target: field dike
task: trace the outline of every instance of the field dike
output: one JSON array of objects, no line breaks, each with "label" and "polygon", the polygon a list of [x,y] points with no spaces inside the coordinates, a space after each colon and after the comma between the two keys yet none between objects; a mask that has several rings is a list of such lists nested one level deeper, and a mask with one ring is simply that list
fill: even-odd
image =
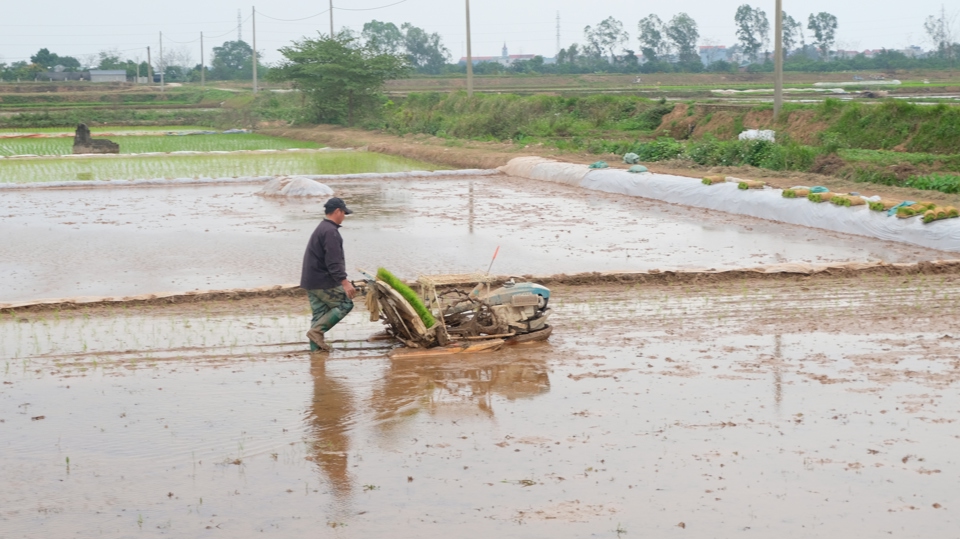
[{"label": "field dike", "polygon": [[560,162],[538,157],[515,158],[499,170],[512,176],[582,187],[586,189],[662,201],[692,207],[709,209],[813,228],[904,243],[960,253],[960,220],[947,220],[926,225],[919,218],[901,219],[887,216],[885,212],[872,211],[864,204],[847,207],[831,204],[815,204],[801,200],[784,198],[781,189],[744,189],[744,182],[722,182],[709,186],[694,178],[652,173],[634,174],[618,169],[593,170],[586,166]]},{"label": "field dike", "polygon": [[[495,286],[512,278],[550,285],[586,286],[601,284],[626,284],[659,285],[761,280],[833,279],[840,277],[928,275],[960,275],[960,259],[894,264],[882,262],[830,264],[786,264],[719,270],[652,270],[644,272],[594,272],[575,274],[539,275],[500,275],[496,277]],[[113,297],[78,297],[7,303],[0,303],[0,311],[11,316],[24,312],[46,312],[108,308],[120,305],[124,307],[198,303],[213,301],[232,301],[244,299],[305,296],[307,292],[294,283],[252,288],[192,291],[180,293],[160,293]],[[473,286],[476,282],[466,281],[451,286]]]}]

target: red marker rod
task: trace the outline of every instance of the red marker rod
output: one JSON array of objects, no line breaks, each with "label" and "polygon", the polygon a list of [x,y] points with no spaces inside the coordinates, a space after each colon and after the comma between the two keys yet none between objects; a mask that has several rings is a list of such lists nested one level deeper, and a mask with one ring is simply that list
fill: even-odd
[{"label": "red marker rod", "polygon": [[497,257],[499,252],[500,247],[499,245],[496,249],[490,264],[486,273],[488,276]]}]

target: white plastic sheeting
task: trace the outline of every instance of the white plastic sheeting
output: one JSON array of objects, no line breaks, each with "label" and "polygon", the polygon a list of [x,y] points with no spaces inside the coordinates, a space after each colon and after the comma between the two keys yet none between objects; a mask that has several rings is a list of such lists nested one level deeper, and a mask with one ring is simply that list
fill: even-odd
[{"label": "white plastic sheeting", "polygon": [[[873,212],[866,206],[842,207],[827,203],[816,204],[805,200],[784,199],[780,189],[740,190],[735,183],[726,183],[710,186],[703,185],[699,179],[654,173],[632,174],[620,169],[590,170],[583,166],[586,171],[578,185],[586,189],[651,199],[688,206],[715,210],[815,228],[912,244],[945,251],[960,252],[960,219],[943,220],[925,225],[920,218],[902,219],[887,216],[885,212]],[[549,176],[551,165],[541,160],[532,166],[530,158],[516,158],[499,170],[511,175],[569,184],[571,164],[555,162],[556,172],[555,180]],[[536,170],[536,177],[524,173]]]},{"label": "white plastic sheeting", "polygon": [[588,173],[592,170],[586,165],[566,163],[539,157],[519,157],[511,160],[505,167],[501,167],[499,170],[513,176],[565,184],[573,186],[579,186]]},{"label": "white plastic sheeting", "polygon": [[776,132],[772,130],[752,130],[747,130],[741,133],[738,138],[742,141],[747,140],[763,140],[771,142],[775,142],[776,136]]},{"label": "white plastic sheeting", "polygon": [[333,195],[334,191],[329,186],[309,178],[301,177],[281,177],[270,181],[257,195],[272,197],[328,197]]},{"label": "white plastic sheeting", "polygon": [[[260,183],[269,182],[279,177],[273,176],[250,176],[230,178],[180,178],[170,179],[162,178],[131,180],[102,180],[24,183],[4,183],[0,180],[0,191],[7,189],[79,188],[102,187],[125,187],[179,185],[245,183]],[[404,179],[489,176],[499,174],[499,170],[485,169],[466,169],[462,170],[416,171],[389,173],[366,173],[335,175],[311,175],[295,176],[295,178],[305,178],[321,182],[349,180]]]}]

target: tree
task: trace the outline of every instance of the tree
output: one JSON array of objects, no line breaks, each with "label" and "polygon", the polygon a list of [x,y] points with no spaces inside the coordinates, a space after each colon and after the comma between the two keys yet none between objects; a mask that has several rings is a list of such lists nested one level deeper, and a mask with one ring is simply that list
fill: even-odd
[{"label": "tree", "polygon": [[758,8],[754,8],[744,3],[737,10],[735,17],[738,39],[742,45],[745,54],[753,61],[758,61],[760,51],[765,49],[769,42],[770,25],[765,12]]},{"label": "tree", "polygon": [[698,26],[695,20],[686,13],[680,13],[672,18],[666,29],[667,36],[677,51],[680,62],[699,62],[699,55],[697,49],[697,45],[699,38]]},{"label": "tree", "polygon": [[252,78],[253,49],[245,41],[229,41],[218,47],[214,47],[210,73],[212,79],[221,80],[235,80]]},{"label": "tree", "polygon": [[578,44],[574,43],[567,48],[559,51],[557,58],[557,63],[561,64],[565,63],[570,64],[575,64],[578,62],[580,55],[580,49]]},{"label": "tree", "polygon": [[638,28],[640,34],[639,39],[641,47],[641,53],[648,62],[652,62],[657,61],[669,53],[669,46],[666,37],[666,31],[665,26],[661,19],[655,14],[652,14],[639,21]]},{"label": "tree", "polygon": [[409,23],[404,23],[400,28],[405,32],[404,43],[409,64],[421,72],[431,74],[439,74],[449,57],[449,51],[442,43],[439,33],[430,33]]},{"label": "tree", "polygon": [[386,23],[374,20],[364,24],[361,36],[367,45],[380,54],[397,54],[403,49],[405,36],[401,30],[392,22]]},{"label": "tree", "polygon": [[784,57],[788,56],[789,52],[797,48],[798,44],[802,47],[804,46],[804,38],[802,25],[791,16],[784,12],[782,16],[783,18],[783,37]]},{"label": "tree", "polygon": [[622,23],[611,16],[599,23],[596,27],[586,26],[584,29],[584,35],[586,40],[593,52],[595,57],[602,57],[605,52],[609,52],[610,58],[616,58],[616,49],[629,42],[629,37],[628,33],[624,31]]},{"label": "tree", "polygon": [[808,20],[808,29],[812,31],[815,39],[814,44],[819,51],[822,59],[826,59],[835,42],[835,36],[838,25],[837,18],[833,15],[825,12],[821,12],[815,15],[811,14]]},{"label": "tree", "polygon": [[303,39],[279,50],[284,58],[279,65],[270,71],[269,79],[280,82],[291,82],[312,104],[314,111],[314,119],[321,122],[353,125],[358,112],[375,110],[382,95],[382,89],[386,81],[404,76],[408,70],[407,59],[395,54],[381,54],[368,45],[359,45],[355,38],[342,34],[334,37],[321,37],[317,39]]},{"label": "tree", "polygon": [[948,18],[945,9],[942,9],[939,17],[928,16],[924,24],[924,29],[928,36],[932,44],[937,50],[937,55],[941,58],[946,58],[950,57],[953,50],[953,27],[954,17]]},{"label": "tree", "polygon": [[79,69],[81,65],[78,59],[68,56],[60,56],[51,52],[46,48],[42,48],[34,55],[30,57],[30,63],[49,70],[59,65],[69,70]]}]

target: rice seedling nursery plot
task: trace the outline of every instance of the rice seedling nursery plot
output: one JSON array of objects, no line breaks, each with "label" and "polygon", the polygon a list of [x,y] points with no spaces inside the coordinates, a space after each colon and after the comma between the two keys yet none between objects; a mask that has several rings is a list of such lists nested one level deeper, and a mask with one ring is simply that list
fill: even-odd
[{"label": "rice seedling nursery plot", "polygon": [[0,183],[35,183],[80,180],[125,180],[167,178],[219,178],[249,176],[344,174],[375,172],[385,173],[418,170],[437,170],[437,166],[415,160],[367,152],[300,153],[138,156],[109,158],[45,159],[0,160]]},{"label": "rice seedling nursery plot", "polygon": [[[318,143],[253,134],[166,136],[134,136],[116,137],[122,154],[137,153],[188,151],[228,151],[303,148],[315,149],[320,147]],[[73,138],[17,138],[13,139],[0,139],[0,156],[32,154],[37,155],[64,155],[72,153]]]},{"label": "rice seedling nursery plot", "polygon": [[[210,130],[210,126],[184,125],[161,125],[157,126],[153,125],[145,125],[141,126],[90,126],[91,132],[96,137],[98,133],[147,132],[170,132],[199,131]],[[32,127],[28,128],[0,128],[0,135],[21,134],[42,134],[59,133],[70,134],[74,133],[74,129],[69,127]]]}]

